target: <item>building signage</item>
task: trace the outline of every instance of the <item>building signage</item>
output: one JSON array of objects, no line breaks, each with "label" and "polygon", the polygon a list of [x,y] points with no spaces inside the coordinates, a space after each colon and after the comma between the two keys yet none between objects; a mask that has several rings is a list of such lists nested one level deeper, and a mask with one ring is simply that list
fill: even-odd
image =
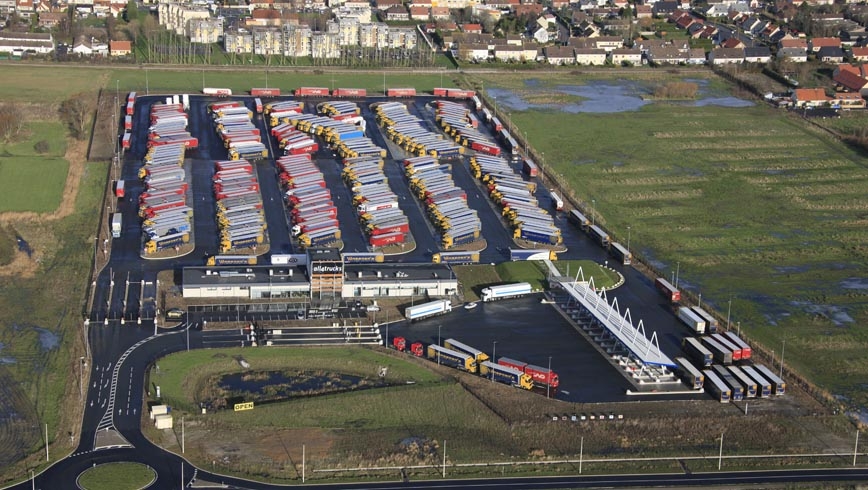
[{"label": "building signage", "polygon": [[339,274],[343,273],[341,265],[314,265],[312,268],[312,273],[317,274]]},{"label": "building signage", "polygon": [[241,403],[236,403],[234,406],[234,411],[239,411],[252,410],[254,407],[254,402],[245,402]]},{"label": "building signage", "polygon": [[307,254],[276,254],[271,256],[271,261],[272,265],[287,265],[296,266],[307,265]]}]

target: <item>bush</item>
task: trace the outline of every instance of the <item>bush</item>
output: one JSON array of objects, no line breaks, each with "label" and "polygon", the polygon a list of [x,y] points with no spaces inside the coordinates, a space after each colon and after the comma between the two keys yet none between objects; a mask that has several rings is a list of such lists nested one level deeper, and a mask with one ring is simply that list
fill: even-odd
[{"label": "bush", "polygon": [[45,140],[41,140],[34,144],[34,149],[37,153],[41,154],[45,154],[49,152],[50,148],[50,144]]}]

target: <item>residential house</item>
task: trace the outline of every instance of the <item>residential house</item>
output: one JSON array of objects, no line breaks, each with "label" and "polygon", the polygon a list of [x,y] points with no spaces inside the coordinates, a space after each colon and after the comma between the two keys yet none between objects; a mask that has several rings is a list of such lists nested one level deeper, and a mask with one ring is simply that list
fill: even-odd
[{"label": "residential house", "polygon": [[844,62],[845,53],[841,47],[836,47],[824,46],[818,50],[817,55],[817,59],[823,62],[828,63],[835,63],[835,64]]},{"label": "residential house", "polygon": [[505,36],[506,45],[507,44],[509,45],[522,46],[523,43],[522,36],[517,34],[509,34]]},{"label": "residential house", "polygon": [[841,39],[834,37],[815,37],[810,40],[810,51],[813,53],[818,53],[821,48],[826,47],[832,47],[841,48]]},{"label": "residential house", "polygon": [[794,62],[807,62],[808,45],[806,39],[782,39],[779,44],[777,55],[776,55],[778,59],[785,59]]},{"label": "residential house", "polygon": [[409,14],[405,7],[401,5],[395,5],[388,8],[385,12],[385,19],[388,21],[409,21]]},{"label": "residential house", "polygon": [[604,49],[607,53],[624,46],[624,39],[619,36],[601,36],[593,38],[593,44],[599,49]]},{"label": "residential house", "polygon": [[647,57],[650,63],[656,65],[679,64],[688,62],[688,54],[681,50],[671,46],[667,46],[665,47],[651,47],[647,53]]},{"label": "residential house", "polygon": [[486,61],[490,58],[490,51],[487,43],[469,43],[463,42],[459,44],[458,51],[460,60],[475,62]]},{"label": "residential house", "polygon": [[597,48],[575,48],[576,62],[581,65],[605,65],[607,58],[607,54],[605,50]]},{"label": "residential house", "polygon": [[88,39],[83,36],[80,36],[72,48],[72,52],[81,56],[89,56],[96,55],[107,56],[109,49],[107,44],[92,37]]},{"label": "residential house", "polygon": [[690,15],[688,13],[687,15],[683,15],[675,22],[676,28],[684,30],[688,30],[690,26],[697,23],[697,20]]},{"label": "residential house", "polygon": [[376,9],[383,12],[389,8],[398,5],[402,5],[402,0],[375,0],[374,4]]},{"label": "residential house", "polygon": [[449,20],[451,17],[450,10],[446,7],[431,7],[431,17],[435,20]]},{"label": "residential house", "polygon": [[16,0],[0,0],[0,14],[10,14],[14,12],[16,7]]},{"label": "residential house", "polygon": [[833,72],[833,80],[840,89],[865,96],[868,95],[868,69],[863,65],[853,65],[842,62]]},{"label": "residential house", "polygon": [[[258,27],[280,27],[283,23],[282,17],[280,11],[271,9],[254,9],[249,17],[244,20],[244,27],[250,29]],[[209,19],[209,17],[203,17],[203,19]],[[187,22],[189,26],[189,20]]]},{"label": "residential house", "polygon": [[615,65],[631,64],[632,65],[641,65],[642,61],[642,52],[639,48],[633,47],[635,48],[616,48],[611,51],[611,62]]},{"label": "residential house", "polygon": [[10,53],[18,51],[34,51],[40,54],[45,54],[54,51],[54,37],[50,34],[32,34],[25,32],[16,32],[0,31],[0,53]]},{"label": "residential house", "polygon": [[856,61],[868,61],[868,47],[853,47],[851,50],[851,60]]},{"label": "residential house", "polygon": [[549,64],[558,65],[570,65],[576,63],[574,48],[567,46],[552,46],[544,48],[544,52],[546,60]]},{"label": "residential house", "polygon": [[35,14],[35,2],[32,0],[16,0],[15,9],[16,12],[20,17],[28,19]]},{"label": "residential house", "polygon": [[132,54],[132,46],[131,41],[111,41],[109,44],[109,52],[110,56],[115,57],[128,56]]},{"label": "residential house", "polygon": [[460,27],[461,31],[466,33],[473,34],[481,34],[483,31],[481,24],[461,24]]},{"label": "residential house", "polygon": [[680,6],[680,2],[669,0],[661,0],[653,3],[652,8],[653,15],[656,17],[666,17],[670,15],[676,11]]},{"label": "residential house", "polygon": [[857,93],[836,92],[832,102],[831,101],[832,106],[844,109],[866,109],[866,99]]},{"label": "residential house", "polygon": [[543,27],[537,27],[533,32],[532,36],[535,41],[540,44],[546,44],[552,39],[552,35],[547,28]]},{"label": "residential house", "polygon": [[636,5],[635,10],[635,17],[638,19],[648,18],[652,18],[653,16],[652,6],[648,4],[643,4],[639,5]]},{"label": "residential house", "polygon": [[38,26],[48,28],[54,28],[67,21],[67,14],[64,12],[44,12],[38,14]]},{"label": "residential house", "polygon": [[531,17],[540,15],[543,11],[544,7],[541,3],[525,4],[523,3],[515,6],[515,13],[516,17]]},{"label": "residential house", "polygon": [[720,45],[721,48],[733,49],[738,48],[744,48],[745,46],[743,42],[739,38],[735,37],[730,37],[723,41]]},{"label": "residential house", "polygon": [[430,15],[430,8],[426,7],[416,6],[410,6],[410,19],[418,21],[425,21],[429,19]]},{"label": "residential house", "polygon": [[709,52],[708,57],[709,63],[716,65],[722,64],[741,63],[744,61],[745,55],[743,48],[717,48]]},{"label": "residential house", "polygon": [[793,91],[792,99],[794,107],[801,108],[807,108],[824,107],[828,106],[832,99],[826,95],[824,89],[820,88],[798,88]]},{"label": "residential house", "polygon": [[702,48],[690,48],[687,52],[687,59],[686,63],[694,65],[701,65],[707,63],[707,56],[705,50]]},{"label": "residential house", "polygon": [[524,57],[524,51],[522,47],[503,44],[505,45],[496,46],[494,50],[494,56],[495,60],[503,62],[522,62],[532,60],[535,58],[535,52],[533,57],[529,59]]},{"label": "residential house", "polygon": [[767,46],[757,45],[758,46],[744,48],[744,52],[745,62],[750,63],[765,63],[769,62],[771,58],[771,54],[770,50]]}]

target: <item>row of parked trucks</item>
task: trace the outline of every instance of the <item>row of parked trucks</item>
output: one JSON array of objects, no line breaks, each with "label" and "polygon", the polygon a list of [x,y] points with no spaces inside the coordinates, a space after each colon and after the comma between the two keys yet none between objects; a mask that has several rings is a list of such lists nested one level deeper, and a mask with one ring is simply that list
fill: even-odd
[{"label": "row of parked trucks", "polygon": [[296,155],[286,155],[276,160],[281,185],[285,192],[285,199],[292,225],[292,232],[301,247],[305,248],[330,245],[341,239],[341,232],[337,215],[337,208],[333,202],[331,192],[327,187],[322,173],[313,161],[310,154],[298,154]]},{"label": "row of parked trucks", "polygon": [[213,188],[217,204],[217,213],[216,218],[220,235],[220,252],[225,253],[241,249],[254,249],[265,241],[267,224],[264,215],[263,204],[258,180],[253,163],[246,160],[223,160],[215,162],[215,172],[213,180]]},{"label": "row of parked trucks", "polygon": [[435,109],[435,119],[446,134],[451,137],[459,144],[464,147],[468,147],[477,152],[495,156],[499,156],[501,152],[500,146],[479,130],[479,121],[476,115],[470,111],[467,104],[445,100],[438,100],[433,102]]},{"label": "row of parked trucks", "polygon": [[[142,220],[143,248],[145,254],[150,255],[168,249],[177,249],[182,245],[189,242],[192,228],[193,210],[187,203],[187,196],[189,185],[183,165],[188,144],[180,134],[186,133],[187,115],[181,102],[176,103],[171,97],[164,103],[151,104],[149,141],[161,141],[178,140],[171,143],[149,146],[143,159],[143,165],[137,175],[144,181],[144,190],[140,196],[138,214]],[[119,182],[115,194],[122,193],[125,186]]]},{"label": "row of parked trucks", "polygon": [[133,119],[135,111],[135,103],[137,95],[136,92],[130,92],[127,97],[123,118],[124,116],[124,132],[121,138],[121,147],[124,149],[131,149],[131,143],[133,124]]},{"label": "row of parked trucks", "polygon": [[586,233],[596,242],[609,252],[614,258],[624,265],[628,265],[632,264],[632,253],[628,248],[621,244],[612,240],[608,233],[578,210],[573,209],[568,213],[568,220]]},{"label": "row of parked trucks", "polygon": [[442,159],[449,159],[460,158],[464,151],[462,146],[444,139],[441,134],[429,130],[422,119],[410,113],[404,103],[395,101],[370,104],[377,122],[383,129],[387,137],[407,152],[417,156],[430,156]]},{"label": "row of parked trucks", "polygon": [[786,383],[766,366],[760,364],[737,366],[730,366],[714,365],[702,368],[698,368],[688,359],[680,357],[675,359],[678,366],[677,372],[684,382],[693,389],[704,389],[723,404],[729,401],[741,401],[747,398],[765,398],[773,395],[783,395],[786,391]]},{"label": "row of parked trucks", "polygon": [[182,99],[178,95],[167,97],[164,104],[155,103],[151,105],[150,116],[150,122],[147,147],[150,148],[169,145],[182,144],[188,149],[198,148],[198,139],[192,136],[188,130],[188,116]]},{"label": "row of parked trucks", "polygon": [[728,366],[734,362],[751,360],[752,354],[752,348],[733,332],[726,332],[697,337],[689,337],[684,339],[683,344],[684,350],[695,360],[705,366],[709,366],[715,361]]},{"label": "row of parked trucks", "polygon": [[343,159],[342,177],[352,192],[354,205],[360,224],[368,239],[369,245],[374,248],[406,243],[409,233],[409,221],[398,205],[398,197],[393,193],[383,170],[384,162],[380,148],[373,141],[366,137],[364,129],[356,124],[363,123],[358,105],[350,101],[335,100],[323,102],[316,108],[327,120],[312,126],[319,126],[326,129],[318,133],[333,148],[353,149],[354,153],[362,153],[357,156],[348,156]]},{"label": "row of parked trucks", "polygon": [[411,191],[418,197],[429,220],[440,233],[441,247],[448,250],[453,247],[472,243],[481,237],[482,225],[477,211],[469,207],[466,192],[455,184],[452,179],[451,168],[448,164],[441,164],[437,157],[424,156],[405,159],[403,163],[405,174],[408,179]]},{"label": "row of parked trucks", "polygon": [[547,387],[555,389],[559,386],[559,376],[550,369],[530,364],[506,357],[501,357],[495,361],[486,353],[455,339],[449,338],[444,341],[442,346],[435,344],[431,344],[426,347],[420,342],[414,342],[408,346],[405,337],[395,337],[392,341],[393,347],[402,352],[408,352],[419,357],[424,356],[438,364],[450,366],[467,372],[476,374],[501,383],[528,390],[536,387]]},{"label": "row of parked trucks", "polygon": [[560,229],[555,225],[552,215],[542,208],[534,194],[537,185],[532,181],[526,181],[516,173],[505,159],[499,157],[477,154],[470,158],[470,172],[480,180],[490,198],[501,207],[501,213],[513,228],[513,238],[548,245],[560,245],[563,240]]},{"label": "row of parked trucks", "polygon": [[269,157],[269,152],[261,137],[259,129],[254,125],[252,119],[253,113],[241,100],[210,103],[209,108],[217,134],[223,142],[230,160],[240,160],[255,161]]}]

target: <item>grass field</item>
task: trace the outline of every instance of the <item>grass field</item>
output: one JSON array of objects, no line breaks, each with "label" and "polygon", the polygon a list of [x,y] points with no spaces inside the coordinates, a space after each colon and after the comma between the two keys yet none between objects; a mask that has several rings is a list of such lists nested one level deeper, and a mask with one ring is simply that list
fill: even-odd
[{"label": "grass field", "polygon": [[[503,262],[495,266],[487,265],[473,265],[455,266],[453,269],[464,291],[466,301],[477,301],[482,288],[487,286],[513,282],[529,282],[535,290],[545,288],[547,275],[543,266],[531,261]],[[555,266],[565,274],[569,271],[574,276],[578,267],[582,267],[586,280],[593,276],[597,287],[610,287],[620,279],[617,273],[605,268],[601,265],[589,260],[554,261]]]},{"label": "grass field", "polygon": [[[46,212],[52,211],[58,207],[69,166],[68,162],[62,158],[66,149],[65,127],[60,122],[50,122],[34,121],[27,124],[27,136],[9,144],[0,144],[0,212],[9,211],[23,211]],[[40,141],[48,142],[48,150],[40,154],[34,147]]]},{"label": "grass field", "polygon": [[843,145],[776,110],[761,106],[749,108],[693,107],[682,105],[652,104],[629,114],[567,114],[557,111],[513,111],[512,122],[525,129],[534,148],[545,153],[548,167],[556,171],[563,185],[572,189],[578,202],[596,201],[597,221],[617,236],[626,235],[627,225],[632,227],[632,248],[668,277],[680,262],[680,283],[694,295],[702,293],[704,303],[725,311],[731,297],[733,320],[741,322],[741,332],[779,352],[786,340],[786,360],[812,380],[861,404],[868,402],[868,393],[862,385],[868,372],[868,312],[865,307],[868,232],[864,194],[868,176],[864,159]]},{"label": "grass field", "polygon": [[[238,371],[236,356],[244,356],[255,370],[281,364],[322,366],[322,359],[330,359],[332,372],[369,372],[378,365],[390,364],[390,374],[411,375],[417,383],[362,391],[294,399],[241,412],[227,410],[205,414],[175,409],[175,417],[185,417],[187,457],[214,470],[259,479],[283,482],[300,480],[302,444],[306,446],[307,479],[325,482],[331,475],[316,470],[373,466],[404,468],[414,465],[439,465],[445,452],[449,463],[574,460],[583,447],[585,458],[643,457],[684,454],[717,456],[714,434],[726,429],[726,454],[750,454],[774,452],[807,452],[852,446],[850,427],[844,417],[810,413],[812,404],[794,393],[784,399],[751,401],[752,417],[746,417],[728,405],[706,401],[629,404],[568,404],[435,365],[428,361],[356,347],[339,349],[307,349],[287,348],[210,350],[174,354],[159,361],[164,401],[188,399],[192,391],[182,378],[185,371],[201,381],[211,375]],[[552,422],[551,414],[612,411],[625,415],[623,422]],[[596,464],[586,470],[592,473],[660,471],[665,463]],[[520,467],[497,468],[497,474],[556,474],[576,471],[575,466]],[[180,432],[152,430],[145,415],[146,433],[164,447],[178,451]],[[488,476],[493,470],[482,468],[449,469],[450,475]],[[414,476],[436,476],[436,469],[407,469]],[[769,465],[790,467],[795,463],[774,461]],[[686,462],[690,468],[704,468],[701,462]],[[729,467],[745,467],[734,461],[726,461]]]},{"label": "grass field", "polygon": [[77,482],[83,490],[138,490],[144,488],[156,478],[156,474],[150,467],[137,463],[108,463],[95,466],[81,474]]},{"label": "grass field", "polygon": [[159,362],[159,370],[152,370],[150,379],[152,383],[160,385],[163,397],[170,405],[192,409],[198,405],[200,395],[209,377],[217,373],[245,372],[238,359],[245,359],[254,370],[332,370],[345,374],[376,377],[378,366],[388,366],[389,372],[388,381],[400,383],[411,380],[417,383],[430,383],[436,379],[430,372],[365,349],[346,349],[324,348],[290,349],[282,350],[285,355],[277,357],[267,349],[239,349],[221,350],[219,354],[206,350],[168,356]]}]

